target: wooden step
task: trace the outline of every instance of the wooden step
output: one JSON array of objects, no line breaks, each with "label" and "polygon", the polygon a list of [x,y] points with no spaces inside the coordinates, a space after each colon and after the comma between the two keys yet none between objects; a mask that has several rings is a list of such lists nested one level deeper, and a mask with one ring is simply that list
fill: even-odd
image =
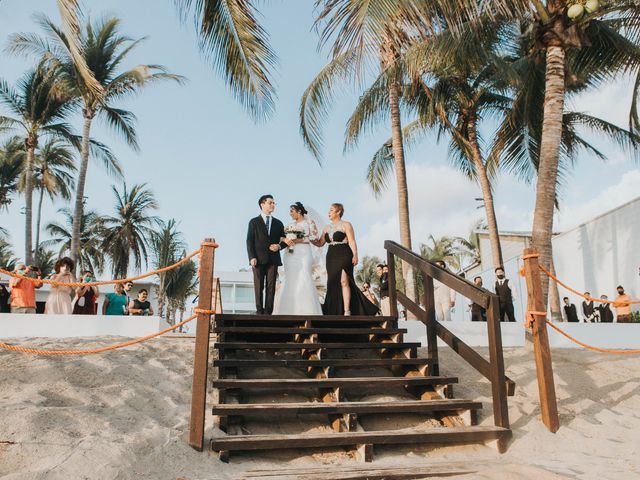
[{"label": "wooden step", "polygon": [[412,430],[398,430],[376,431],[308,433],[290,435],[275,434],[271,435],[243,435],[220,437],[216,437],[211,440],[211,450],[218,451],[264,450],[295,448],[348,446],[361,445],[425,444],[455,444],[474,443],[505,438],[511,435],[511,431],[500,427],[486,426],[469,426],[467,427],[450,427],[416,431]]},{"label": "wooden step", "polygon": [[253,327],[228,327],[214,327],[212,330],[213,333],[248,333],[252,334],[256,333],[273,334],[333,334],[337,335],[341,334],[348,335],[390,335],[407,333],[407,329],[385,328],[337,328],[333,327],[319,328],[307,328],[301,327],[297,328],[264,326]]},{"label": "wooden step", "polygon": [[244,389],[263,388],[282,389],[303,388],[316,387],[314,388],[333,387],[375,387],[402,386],[447,385],[459,382],[456,377],[434,376],[423,376],[419,377],[363,377],[341,378],[326,378],[312,379],[308,378],[290,379],[213,379],[212,386],[219,389]]},{"label": "wooden step", "polygon": [[288,342],[276,343],[244,342],[215,342],[213,347],[217,349],[232,350],[280,350],[284,351],[307,350],[330,349],[417,349],[422,345],[418,342],[379,343],[359,342],[327,343],[300,343]]},{"label": "wooden step", "polygon": [[385,322],[394,322],[398,319],[394,317],[372,316],[306,316],[280,315],[261,315],[222,314],[215,316],[215,321],[216,325],[225,324],[268,324],[273,326],[278,325],[299,325],[308,322],[312,325],[328,325],[335,324],[346,328],[370,325],[379,325]]},{"label": "wooden step", "polygon": [[482,403],[459,399],[445,399],[443,400],[418,400],[377,402],[373,401],[355,402],[279,403],[255,404],[223,404],[215,405],[212,410],[213,415],[228,416],[248,416],[252,415],[265,416],[271,415],[276,416],[310,414],[361,414],[384,413],[424,413],[478,410],[482,409]]},{"label": "wooden step", "polygon": [[244,368],[271,367],[281,367],[285,368],[290,367],[300,368],[311,367],[342,367],[351,368],[374,367],[411,366],[421,366],[433,364],[433,360],[425,358],[349,358],[347,359],[323,359],[317,360],[295,359],[271,359],[243,360],[232,359],[214,360],[213,365],[219,367]]}]

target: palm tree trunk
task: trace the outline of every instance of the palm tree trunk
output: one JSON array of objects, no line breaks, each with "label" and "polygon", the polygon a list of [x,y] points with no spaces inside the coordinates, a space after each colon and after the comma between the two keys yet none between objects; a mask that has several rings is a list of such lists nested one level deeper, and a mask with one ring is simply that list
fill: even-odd
[{"label": "palm tree trunk", "polygon": [[32,203],[33,197],[35,148],[37,147],[37,136],[34,134],[30,134],[25,142],[26,150],[25,188],[25,263],[29,264],[33,264],[32,237],[33,205]]},{"label": "palm tree trunk", "polygon": [[494,269],[503,266],[503,260],[497,222],[490,181],[487,173],[486,166],[482,158],[482,154],[478,142],[475,117],[471,117],[468,123],[469,141],[471,145],[473,159],[482,193],[488,229],[492,252],[493,264]]},{"label": "palm tree trunk", "polygon": [[[550,300],[551,320],[562,321],[561,305],[560,296],[557,283],[553,280],[551,280],[549,289],[550,291]],[[551,265],[551,272],[554,276],[556,275],[554,262],[552,258]]]},{"label": "palm tree trunk", "polygon": [[38,205],[36,224],[36,231],[35,246],[34,250],[37,257],[38,249],[39,251],[40,238],[41,218],[43,201],[44,197],[44,187],[40,191],[40,195]]},{"label": "palm tree trunk", "polygon": [[[532,244],[538,251],[540,255],[540,264],[546,268],[550,268],[552,253],[551,244],[553,225],[553,219],[556,196],[557,174],[563,122],[565,87],[565,49],[556,41],[547,45],[545,85],[544,114],[536,192],[536,198],[532,230]],[[542,288],[544,305],[547,305],[549,282],[549,278],[541,272]]]},{"label": "palm tree trunk", "polygon": [[[392,144],[392,148],[394,159],[397,185],[398,205],[400,235],[401,245],[410,250],[412,249],[410,226],[409,204],[407,178],[402,133],[401,116],[399,102],[399,87],[397,82],[391,82],[389,86],[389,99],[391,122]],[[403,274],[405,281],[405,287],[407,295],[414,300],[416,299],[415,283],[414,279],[413,272],[409,265],[403,262]]]},{"label": "palm tree trunk", "polygon": [[81,162],[77,184],[74,214],[73,215],[73,220],[71,244],[71,257],[76,264],[80,253],[81,223],[82,223],[84,203],[84,192],[87,174],[89,157],[90,133],[94,112],[85,108],[83,111],[84,115],[83,135],[81,149]]}]

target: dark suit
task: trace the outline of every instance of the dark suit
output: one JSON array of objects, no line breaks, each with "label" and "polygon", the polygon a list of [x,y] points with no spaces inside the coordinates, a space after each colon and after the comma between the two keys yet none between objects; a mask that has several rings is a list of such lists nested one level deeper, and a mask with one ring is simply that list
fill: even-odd
[{"label": "dark suit", "polygon": [[502,284],[498,278],[495,284],[495,291],[499,298],[499,303],[500,321],[504,321],[504,317],[506,316],[509,322],[515,322],[514,310],[512,292],[510,288],[508,279],[503,279]]},{"label": "dark suit", "polygon": [[281,249],[286,247],[286,243],[281,243],[281,239],[285,236],[283,223],[271,215],[271,225],[269,233],[266,224],[261,215],[250,220],[247,235],[247,249],[249,260],[256,259],[257,265],[253,267],[256,304],[256,313],[261,314],[271,314],[273,310],[278,267],[282,264],[279,250],[273,253],[268,247],[273,244],[279,244]]}]

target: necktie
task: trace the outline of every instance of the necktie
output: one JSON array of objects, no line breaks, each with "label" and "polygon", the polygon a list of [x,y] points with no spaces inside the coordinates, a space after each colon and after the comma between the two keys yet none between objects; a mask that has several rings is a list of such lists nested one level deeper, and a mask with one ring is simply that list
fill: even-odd
[{"label": "necktie", "polygon": [[266,226],[268,234],[270,234],[271,218],[272,217],[268,216],[266,218]]}]

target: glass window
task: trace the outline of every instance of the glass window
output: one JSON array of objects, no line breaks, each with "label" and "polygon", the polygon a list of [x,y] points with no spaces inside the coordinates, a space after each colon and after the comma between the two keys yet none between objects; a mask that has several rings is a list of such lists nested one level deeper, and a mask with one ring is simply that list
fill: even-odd
[{"label": "glass window", "polygon": [[228,304],[233,303],[233,285],[223,285],[221,286],[222,296],[222,302],[224,308],[226,302]]},{"label": "glass window", "polygon": [[255,303],[254,291],[253,286],[237,285],[236,288],[236,303]]}]

